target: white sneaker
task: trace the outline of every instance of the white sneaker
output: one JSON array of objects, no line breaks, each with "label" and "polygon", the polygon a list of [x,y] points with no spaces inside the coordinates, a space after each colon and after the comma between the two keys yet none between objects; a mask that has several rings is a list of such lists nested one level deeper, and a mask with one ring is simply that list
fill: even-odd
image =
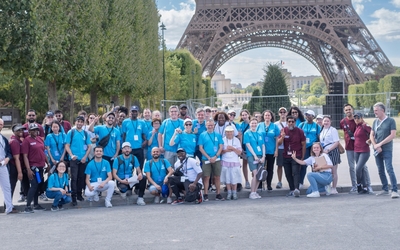
[{"label": "white sneaker", "polygon": [[368,186],[368,193],[370,194],[374,194],[374,192],[371,186]]},{"label": "white sneaker", "polygon": [[356,186],[353,186],[349,192],[351,194],[357,194],[358,192],[358,190]]},{"label": "white sneaker", "polygon": [[48,199],[45,193],[44,193],[40,195],[39,198],[44,201],[48,201]]},{"label": "white sneaker", "polygon": [[252,199],[258,199],[257,194],[256,196],[256,192],[252,192],[251,194],[250,192],[249,198]]},{"label": "white sneaker", "polygon": [[299,189],[303,189],[303,184],[300,183],[299,185]]},{"label": "white sneaker", "polygon": [[172,202],[172,198],[171,197],[167,197],[167,204],[171,204]]},{"label": "white sneaker", "polygon": [[154,201],[155,204],[159,204],[160,202],[160,196],[155,196]]},{"label": "white sneaker", "polygon": [[337,189],[335,188],[331,188],[331,194],[338,194]]},{"label": "white sneaker", "polygon": [[100,201],[99,200],[99,194],[96,190],[94,197],[93,195],[93,200],[96,202]]},{"label": "white sneaker", "polygon": [[87,196],[87,201],[89,202],[93,202],[93,196]]},{"label": "white sneaker", "polygon": [[127,195],[126,193],[122,193],[121,191],[120,195],[122,199],[126,199]]},{"label": "white sneaker", "polygon": [[295,197],[299,197],[300,195],[300,191],[297,189],[295,189],[293,193]]},{"label": "white sneaker", "polygon": [[263,198],[256,192],[255,193],[256,197],[259,199]]},{"label": "white sneaker", "polygon": [[112,205],[110,201],[106,200],[105,201],[105,207],[110,208],[112,208]]},{"label": "white sneaker", "polygon": [[392,199],[397,198],[399,198],[399,196],[398,192],[394,191],[392,191],[391,197]]},{"label": "white sneaker", "polygon": [[329,196],[331,193],[331,186],[329,185],[327,185],[325,186],[326,196]]},{"label": "white sneaker", "polygon": [[320,193],[318,191],[314,191],[316,192],[313,192],[307,195],[308,198],[316,198],[320,197]]},{"label": "white sneaker", "polygon": [[145,203],[143,198],[141,197],[140,196],[137,200],[137,205],[140,205],[143,206],[147,204]]}]

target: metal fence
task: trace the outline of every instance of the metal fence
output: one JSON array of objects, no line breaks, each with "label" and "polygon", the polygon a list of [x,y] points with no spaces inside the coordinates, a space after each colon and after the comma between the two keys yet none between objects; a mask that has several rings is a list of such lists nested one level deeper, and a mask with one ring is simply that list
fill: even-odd
[{"label": "metal fence", "polygon": [[163,117],[167,118],[169,117],[169,113],[168,111],[169,107],[173,105],[177,105],[179,108],[179,105],[184,104],[188,107],[187,113],[193,120],[196,116],[195,112],[197,108],[202,108],[206,106],[215,107],[217,103],[217,98],[215,97],[210,97],[208,98],[197,99],[179,100],[161,100],[161,109],[163,113]]}]

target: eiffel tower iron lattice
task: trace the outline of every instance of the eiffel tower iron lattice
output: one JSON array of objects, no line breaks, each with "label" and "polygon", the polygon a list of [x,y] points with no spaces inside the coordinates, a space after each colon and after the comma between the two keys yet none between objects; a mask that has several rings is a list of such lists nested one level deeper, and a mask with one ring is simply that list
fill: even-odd
[{"label": "eiffel tower iron lattice", "polygon": [[196,10],[177,47],[187,49],[201,62],[203,69],[208,75],[213,76],[219,68],[231,58],[247,50],[264,47],[275,47],[290,50],[302,56],[312,63],[320,72],[326,83],[338,81],[357,84],[369,79],[374,75],[378,77],[394,72],[393,66],[352,6],[351,0],[196,0]]}]

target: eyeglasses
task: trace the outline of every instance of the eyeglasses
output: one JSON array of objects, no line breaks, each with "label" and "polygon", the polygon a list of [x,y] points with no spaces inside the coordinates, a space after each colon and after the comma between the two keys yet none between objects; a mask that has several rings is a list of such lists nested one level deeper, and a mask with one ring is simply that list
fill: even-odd
[{"label": "eyeglasses", "polygon": [[211,110],[206,110],[206,112],[211,112]]},{"label": "eyeglasses", "polygon": [[299,112],[295,111],[290,112],[293,114],[297,114]]},{"label": "eyeglasses", "polygon": [[192,126],[191,122],[190,124],[185,124],[185,126]]},{"label": "eyeglasses", "polygon": [[311,114],[307,114],[306,112],[306,116],[313,116]]},{"label": "eyeglasses", "polygon": [[287,123],[295,123],[295,121],[289,120],[291,121],[287,121]]},{"label": "eyeglasses", "polygon": [[95,117],[89,117],[89,119],[95,119]]},{"label": "eyeglasses", "polygon": [[62,115],[54,115],[57,117],[62,117]]},{"label": "eyeglasses", "polygon": [[217,112],[217,110],[212,110],[212,112]]},{"label": "eyeglasses", "polygon": [[236,114],[232,113],[228,115],[232,116],[236,116]]}]

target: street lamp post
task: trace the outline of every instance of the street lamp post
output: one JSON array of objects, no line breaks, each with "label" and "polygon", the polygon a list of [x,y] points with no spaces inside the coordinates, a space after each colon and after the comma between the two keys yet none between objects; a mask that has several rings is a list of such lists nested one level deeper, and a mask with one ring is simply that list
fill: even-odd
[{"label": "street lamp post", "polygon": [[164,119],[166,119],[166,85],[165,68],[165,45],[164,32],[166,29],[165,25],[162,23],[160,26],[162,33],[162,37],[163,55],[162,57],[163,61],[163,76],[164,94],[164,101],[163,106],[164,112]]},{"label": "street lamp post", "polygon": [[195,98],[195,96],[194,92],[195,94],[194,90],[195,92],[194,77],[195,71],[193,70],[191,71],[192,75],[192,83],[193,87],[192,85],[193,89],[192,96],[193,102]]}]

